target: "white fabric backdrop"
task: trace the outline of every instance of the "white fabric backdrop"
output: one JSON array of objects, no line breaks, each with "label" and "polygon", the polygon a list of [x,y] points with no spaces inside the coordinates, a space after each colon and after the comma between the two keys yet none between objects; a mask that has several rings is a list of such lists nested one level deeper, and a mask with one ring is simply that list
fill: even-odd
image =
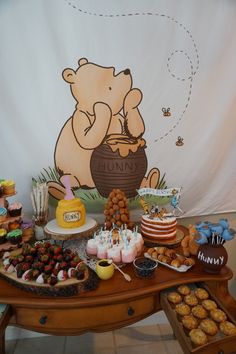
[{"label": "white fabric backdrop", "polygon": [[[12,178],[16,181],[18,193],[16,198],[22,202],[26,211],[32,210],[29,195],[31,187],[31,176],[37,176],[44,167],[53,166],[53,151],[60,129],[73,112],[75,103],[68,86],[63,80],[61,74],[64,68],[69,67],[76,69],[78,59],[84,57],[101,66],[114,66],[119,71],[129,67],[132,73],[134,86],[141,89],[143,98],[140,108],[146,127],[145,135],[149,168],[157,166],[162,174],[166,173],[165,179],[168,187],[182,187],[181,208],[185,210],[187,216],[236,210],[235,204],[236,194],[236,72],[235,68],[236,50],[236,2],[221,0],[196,1],[182,0],[143,1],[139,0],[120,1],[110,0],[73,0],[0,0],[0,121],[0,139],[1,143],[0,166],[0,178]],[[168,118],[163,118],[161,107],[170,107],[172,115]],[[183,138],[184,146],[176,146],[175,142],[179,136]]]}]

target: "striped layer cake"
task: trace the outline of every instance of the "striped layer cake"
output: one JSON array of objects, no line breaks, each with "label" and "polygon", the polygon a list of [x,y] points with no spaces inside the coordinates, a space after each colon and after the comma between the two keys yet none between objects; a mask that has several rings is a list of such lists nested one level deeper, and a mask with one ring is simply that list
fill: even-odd
[{"label": "striped layer cake", "polygon": [[141,232],[144,237],[154,240],[158,241],[162,241],[175,239],[176,235],[176,228],[177,224],[176,217],[173,216],[163,217],[163,219],[156,217],[152,219],[149,215],[144,215],[142,216],[141,225]]}]

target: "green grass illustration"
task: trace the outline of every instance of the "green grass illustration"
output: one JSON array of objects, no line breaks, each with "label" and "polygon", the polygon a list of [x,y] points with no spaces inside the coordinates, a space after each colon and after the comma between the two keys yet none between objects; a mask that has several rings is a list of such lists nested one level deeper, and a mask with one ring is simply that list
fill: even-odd
[{"label": "green grass illustration", "polygon": [[[79,189],[73,190],[75,197],[80,198],[85,205],[87,212],[94,213],[103,213],[105,203],[107,202],[107,198],[102,197],[96,188],[91,189]],[[40,183],[52,181],[59,182],[60,175],[54,167],[43,168],[43,170],[37,177],[33,177],[32,180],[33,183],[40,182]],[[146,202],[150,205],[156,204],[159,206],[163,206],[169,204],[171,197],[162,197],[150,195],[145,195],[144,198]],[[130,210],[139,209],[141,208],[140,203],[139,204],[140,199],[139,195],[135,195],[137,196],[128,199],[128,205]],[[166,189],[167,187],[165,180],[165,174],[159,179],[157,189]],[[50,196],[49,203],[56,208],[57,204],[57,200]]]}]

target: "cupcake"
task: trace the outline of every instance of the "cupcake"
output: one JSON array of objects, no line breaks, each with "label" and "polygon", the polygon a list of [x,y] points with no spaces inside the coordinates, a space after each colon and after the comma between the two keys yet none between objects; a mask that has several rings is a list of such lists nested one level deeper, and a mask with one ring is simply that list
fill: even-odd
[{"label": "cupcake", "polygon": [[7,217],[7,209],[4,207],[0,207],[0,223],[5,221]]},{"label": "cupcake", "polygon": [[6,196],[7,195],[15,194],[15,181],[13,180],[5,180],[1,182],[1,184],[3,187],[3,192]]},{"label": "cupcake", "polygon": [[6,237],[7,240],[12,244],[17,244],[21,242],[22,240],[22,230],[18,229],[14,230],[13,230],[9,232],[8,233]]},{"label": "cupcake", "polygon": [[0,244],[3,244],[6,240],[6,236],[7,232],[4,228],[0,228]]},{"label": "cupcake", "polygon": [[21,214],[22,208],[22,204],[18,202],[16,202],[12,204],[8,207],[8,212],[11,217],[13,217],[20,216]]},{"label": "cupcake", "polygon": [[21,224],[22,235],[23,237],[28,236],[32,236],[34,232],[33,229],[33,223],[30,221],[23,221]]}]

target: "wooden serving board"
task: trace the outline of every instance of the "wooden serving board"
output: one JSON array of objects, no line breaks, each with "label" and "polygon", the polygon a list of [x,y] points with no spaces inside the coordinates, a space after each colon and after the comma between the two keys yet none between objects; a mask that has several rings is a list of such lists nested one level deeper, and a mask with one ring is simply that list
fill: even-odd
[{"label": "wooden serving board", "polygon": [[45,235],[46,233],[47,238],[55,240],[59,240],[63,241],[70,240],[87,237],[92,236],[94,232],[98,229],[98,224],[95,220],[90,217],[86,217],[86,222],[83,226],[76,228],[68,229],[60,227],[57,224],[56,219],[54,219],[47,223],[47,224],[44,229]]},{"label": "wooden serving board", "polygon": [[[95,272],[87,267],[85,271],[85,278],[82,280],[78,280],[74,278],[67,279],[59,282],[54,286],[46,284],[39,284],[34,281],[25,281],[21,278],[17,278],[16,272],[8,273],[4,270],[3,265],[1,259],[0,266],[0,276],[8,282],[17,287],[25,291],[34,293],[38,295],[55,296],[55,297],[60,296],[70,296],[75,295],[83,291],[93,290],[97,288],[99,280]],[[17,254],[21,249],[17,249],[11,252]]]}]

